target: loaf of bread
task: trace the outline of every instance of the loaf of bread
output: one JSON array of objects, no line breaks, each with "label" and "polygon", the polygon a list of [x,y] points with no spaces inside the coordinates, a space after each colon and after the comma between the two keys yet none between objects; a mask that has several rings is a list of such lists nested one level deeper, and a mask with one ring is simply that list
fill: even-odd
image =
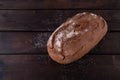
[{"label": "loaf of bread", "polygon": [[92,49],[99,41],[103,38],[107,31],[107,24],[105,20],[102,17],[92,13],[86,12],[82,12],[84,13],[79,13],[65,21],[63,24],[54,31],[48,40],[47,45],[47,49],[50,57],[55,61],[61,64],[67,64],[75,61],[81,58],[82,57]]}]

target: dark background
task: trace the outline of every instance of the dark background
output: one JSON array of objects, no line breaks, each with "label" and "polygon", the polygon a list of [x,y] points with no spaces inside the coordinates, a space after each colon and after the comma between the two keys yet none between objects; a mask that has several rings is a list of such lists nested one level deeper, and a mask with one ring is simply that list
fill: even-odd
[{"label": "dark background", "polygon": [[[0,0],[0,80],[120,80],[120,0]],[[47,52],[46,45],[48,39],[52,32],[64,22],[67,18],[72,16],[80,12],[84,12],[84,11],[96,13],[97,14],[103,16],[108,23],[109,29],[107,35],[102,39],[100,43],[85,56],[81,59],[73,63],[66,65],[61,65],[55,62],[49,57]]]}]

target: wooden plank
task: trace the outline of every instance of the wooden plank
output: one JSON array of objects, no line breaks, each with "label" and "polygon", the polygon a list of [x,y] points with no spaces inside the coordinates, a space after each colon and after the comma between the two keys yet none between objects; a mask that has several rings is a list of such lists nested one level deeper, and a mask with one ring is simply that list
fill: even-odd
[{"label": "wooden plank", "polygon": [[10,54],[14,53],[17,54],[24,53],[22,54],[31,53],[37,53],[39,54],[40,52],[45,53],[47,52],[46,48],[46,44],[47,40],[51,33],[34,32],[33,32],[0,32],[0,53],[3,54]]},{"label": "wooden plank", "polygon": [[[0,54],[14,54],[12,53],[17,54],[31,54],[29,53],[33,54],[31,53],[38,54],[46,54],[47,52],[46,46],[47,42],[48,39],[51,33],[52,32],[0,32]],[[120,32],[108,32],[106,36],[104,38],[90,53],[91,54],[97,54],[95,53],[100,54],[120,54]]]},{"label": "wooden plank", "polygon": [[115,80],[120,80],[120,75],[119,77],[120,71],[120,55],[89,55],[85,56],[81,59],[73,63],[66,65],[61,65],[57,63],[50,59],[50,57],[46,55],[10,55],[1,55],[0,58],[0,80],[81,80],[79,79],[86,80]]},{"label": "wooden plank", "polygon": [[95,13],[100,15],[103,16],[108,23],[109,27],[109,31],[120,31],[120,10],[0,10],[0,31],[53,31],[63,23],[67,18],[71,17],[76,14],[80,12],[85,12],[87,11]]},{"label": "wooden plank", "polygon": [[75,9],[77,8],[82,9],[120,9],[120,1],[118,0],[110,0],[112,1],[106,0],[96,0],[98,1],[94,0],[89,0],[91,1],[87,0],[0,0],[0,9],[72,9],[70,8]]}]

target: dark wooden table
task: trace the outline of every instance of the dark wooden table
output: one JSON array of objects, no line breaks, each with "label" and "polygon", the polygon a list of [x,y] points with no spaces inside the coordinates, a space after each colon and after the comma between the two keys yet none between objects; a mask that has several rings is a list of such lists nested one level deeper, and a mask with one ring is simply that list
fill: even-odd
[{"label": "dark wooden table", "polygon": [[[0,80],[120,80],[120,0],[0,0]],[[81,59],[73,63],[66,65],[61,65],[53,61],[48,55],[46,47],[46,44],[49,37],[54,30],[69,17],[70,17],[80,12],[85,12],[83,11],[87,11],[95,13],[100,15],[104,17],[108,23],[109,27],[108,33],[107,34],[98,45],[85,56]]]}]

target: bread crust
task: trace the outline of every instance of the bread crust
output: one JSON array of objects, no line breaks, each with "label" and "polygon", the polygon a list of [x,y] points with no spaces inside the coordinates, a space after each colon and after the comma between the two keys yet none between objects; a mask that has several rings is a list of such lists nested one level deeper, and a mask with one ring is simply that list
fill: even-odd
[{"label": "bread crust", "polygon": [[65,21],[63,24],[54,31],[48,40],[47,45],[47,49],[50,57],[55,61],[61,64],[67,64],[75,61],[79,59],[89,52],[94,46],[98,44],[99,41],[103,38],[106,33],[108,29],[107,23],[106,22],[102,17],[92,13],[86,12],[82,12],[84,13],[79,13]]}]

